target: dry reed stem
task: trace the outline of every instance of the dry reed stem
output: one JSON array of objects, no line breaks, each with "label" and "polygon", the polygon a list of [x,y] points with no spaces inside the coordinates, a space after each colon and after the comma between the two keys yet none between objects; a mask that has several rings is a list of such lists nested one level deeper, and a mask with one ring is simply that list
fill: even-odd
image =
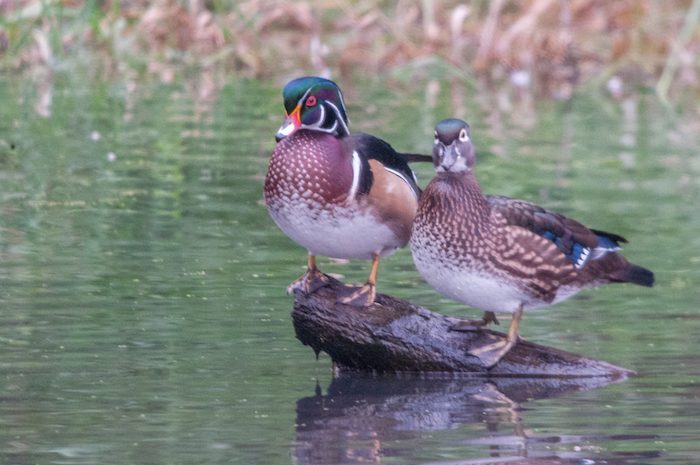
[{"label": "dry reed stem", "polygon": [[[536,94],[567,98],[576,85],[615,75],[629,86],[655,85],[661,95],[697,89],[699,62],[692,58],[700,47],[700,34],[697,29],[699,0],[671,0],[657,3],[653,0],[497,0],[474,3],[400,0],[396,5],[361,1],[350,4],[336,0],[285,2],[281,0],[223,0],[207,2],[202,0],[114,1],[91,7],[77,0],[22,0],[0,3],[0,67],[23,70],[37,66],[51,66],[54,60],[70,60],[72,50],[81,48],[102,57],[95,62],[108,63],[109,70],[136,67],[170,80],[178,66],[218,67],[238,76],[285,79],[295,74],[386,75],[431,76],[449,69],[449,78],[478,79],[524,88]],[[80,23],[80,17],[95,18],[93,22]],[[678,36],[668,31],[683,31]]]}]

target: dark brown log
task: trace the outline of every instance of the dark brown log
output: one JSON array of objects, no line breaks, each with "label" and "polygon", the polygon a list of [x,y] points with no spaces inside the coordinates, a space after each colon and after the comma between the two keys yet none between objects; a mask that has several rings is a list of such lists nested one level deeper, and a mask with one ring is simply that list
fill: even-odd
[{"label": "dark brown log", "polygon": [[343,288],[340,282],[330,278],[331,284],[307,295],[297,291],[292,316],[297,338],[317,352],[326,352],[340,369],[381,372],[434,372],[465,373],[494,376],[597,377],[623,378],[632,375],[632,371],[605,362],[586,358],[579,355],[521,340],[500,362],[491,368],[484,367],[478,358],[468,354],[469,347],[477,347],[492,342],[497,338],[505,338],[505,334],[487,329],[470,331],[454,331],[450,329],[459,319],[445,316],[388,295],[378,294],[375,304],[365,309],[337,303],[338,291]]}]

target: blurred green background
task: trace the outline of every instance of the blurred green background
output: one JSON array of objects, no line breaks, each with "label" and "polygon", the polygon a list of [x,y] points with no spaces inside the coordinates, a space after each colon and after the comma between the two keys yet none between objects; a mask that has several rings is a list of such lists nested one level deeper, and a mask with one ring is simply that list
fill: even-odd
[{"label": "blurred green background", "polygon": [[[700,172],[697,90],[697,1],[536,1],[522,2],[137,2],[18,1],[0,3],[0,462],[12,464],[297,463],[640,463],[687,464],[697,460],[699,358]],[[522,337],[638,370],[638,377],[600,389],[562,393],[543,382],[531,397],[489,382],[370,378],[332,380],[329,360],[300,345],[294,336],[285,286],[303,272],[306,253],[275,228],[262,203],[262,180],[282,117],[281,84],[300,74],[327,74],[345,91],[352,130],[372,132],[403,151],[430,152],[434,122],[455,115],[470,121],[479,159],[477,175],[486,192],[527,199],[628,238],[626,257],[657,272],[656,287],[612,286],[586,292],[556,307],[524,316]],[[382,262],[378,289],[447,314],[475,316],[474,311],[440,297],[419,278],[406,249]],[[354,282],[365,279],[369,263],[321,260],[321,268]],[[431,166],[416,166],[421,186],[433,176]]]}]

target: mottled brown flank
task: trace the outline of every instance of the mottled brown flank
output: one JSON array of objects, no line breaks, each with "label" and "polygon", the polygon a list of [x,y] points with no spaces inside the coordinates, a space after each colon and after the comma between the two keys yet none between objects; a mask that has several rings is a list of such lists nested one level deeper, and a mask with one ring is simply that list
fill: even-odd
[{"label": "mottled brown flank", "polygon": [[[560,239],[562,250],[570,250],[576,242],[592,250],[597,247],[599,238],[596,233],[577,221],[555,212],[549,211],[541,207],[525,201],[499,196],[487,196],[486,199],[491,207],[492,215],[501,215],[506,223],[521,230],[525,227],[530,236],[545,243],[551,251],[552,256],[548,259],[542,256],[548,263],[553,263],[554,255],[564,257],[567,264],[571,263],[551,241],[529,231],[550,231]],[[560,284],[572,284],[578,287],[584,287],[613,282],[625,282],[630,281],[629,270],[634,266],[619,253],[608,253],[596,260],[589,260],[583,268],[576,269],[570,280],[563,280]],[[619,240],[625,240],[618,236]]]},{"label": "mottled brown flank", "polygon": [[373,181],[371,189],[367,197],[369,203],[375,210],[379,216],[380,222],[387,224],[401,241],[401,247],[405,246],[410,238],[412,223],[416,213],[418,204],[416,196],[406,182],[398,176],[386,170],[382,164],[375,160],[370,160],[369,165],[373,175]]},{"label": "mottled brown flank", "polygon": [[292,202],[299,198],[312,200],[320,204],[336,204],[345,202],[352,183],[353,175],[351,161],[342,151],[340,143],[334,136],[302,130],[280,141],[274,150],[270,162],[264,188],[266,203],[270,206],[279,201]]},{"label": "mottled brown flank", "polygon": [[506,215],[508,224],[520,226],[527,229],[541,231],[547,230],[560,238],[565,249],[570,248],[574,242],[590,248],[595,248],[598,243],[598,237],[593,231],[576,221],[561,214],[549,211],[539,206],[526,201],[514,199],[502,196],[487,196],[486,198],[493,211]]},{"label": "mottled brown flank", "polygon": [[466,174],[440,174],[426,187],[414,227],[429,234],[429,240],[439,247],[453,266],[481,271],[500,277],[507,281],[516,283],[533,296],[546,302],[551,302],[561,286],[570,284],[579,278],[579,274],[561,251],[550,241],[524,228],[509,224],[508,219],[489,205],[488,201],[483,195],[472,173]]}]

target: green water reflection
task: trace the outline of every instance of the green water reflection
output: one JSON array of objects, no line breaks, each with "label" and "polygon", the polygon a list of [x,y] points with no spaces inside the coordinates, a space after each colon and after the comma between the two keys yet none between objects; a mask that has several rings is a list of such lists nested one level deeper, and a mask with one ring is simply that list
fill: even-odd
[{"label": "green water reflection", "polygon": [[[606,460],[610,463],[689,463],[697,458],[700,364],[695,347],[700,336],[697,287],[700,282],[700,166],[693,123],[673,117],[644,97],[620,103],[599,96],[578,98],[571,105],[547,104],[535,111],[516,102],[510,109],[476,96],[460,109],[452,108],[448,86],[439,86],[436,98],[422,86],[389,89],[376,83],[346,89],[353,129],[372,131],[404,150],[429,151],[434,121],[459,112],[471,122],[479,152],[478,174],[486,191],[529,199],[576,217],[592,226],[628,236],[627,257],[656,271],[659,285],[650,290],[625,285],[590,291],[549,311],[525,315],[523,337],[635,369],[640,376],[602,389],[564,390],[520,398],[503,386],[420,380],[331,380],[328,360],[296,342],[289,316],[291,301],[283,290],[303,269],[305,253],[277,231],[261,204],[262,180],[282,109],[276,83],[232,82],[208,101],[185,85],[137,87],[57,74],[49,107],[37,87],[14,78],[0,82],[0,463],[171,463],[355,463],[372,460],[388,463],[461,463],[491,457],[492,463],[530,456],[545,464],[548,456],[569,464]],[[468,314],[461,305],[440,298],[420,280],[405,249],[382,263],[379,289],[450,314]],[[322,260],[323,269],[357,281],[365,278],[367,262],[338,263]],[[431,177],[430,167],[418,167],[422,184]]]}]

